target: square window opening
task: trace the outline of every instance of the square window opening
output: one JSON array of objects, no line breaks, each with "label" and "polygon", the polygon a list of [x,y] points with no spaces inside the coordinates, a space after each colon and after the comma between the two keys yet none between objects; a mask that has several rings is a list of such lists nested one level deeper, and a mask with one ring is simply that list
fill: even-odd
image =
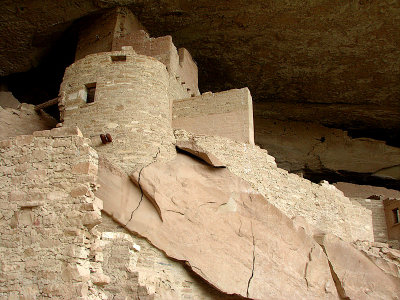
[{"label": "square window opening", "polygon": [[85,85],[87,94],[86,103],[93,103],[95,98],[96,84],[97,83],[90,83]]},{"label": "square window opening", "polygon": [[111,56],[112,63],[113,62],[125,62],[126,60],[126,55],[114,55],[116,56]]},{"label": "square window opening", "polygon": [[394,209],[392,210],[393,214],[394,224],[398,224],[400,220],[400,212],[399,208]]}]

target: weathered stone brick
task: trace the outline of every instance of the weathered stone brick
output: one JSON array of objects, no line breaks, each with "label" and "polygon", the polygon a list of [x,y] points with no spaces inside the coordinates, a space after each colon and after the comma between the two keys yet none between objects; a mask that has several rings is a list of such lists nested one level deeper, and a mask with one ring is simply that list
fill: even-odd
[{"label": "weathered stone brick", "polygon": [[96,175],[98,170],[97,166],[91,163],[87,162],[81,162],[83,163],[79,163],[72,166],[72,172],[76,174],[89,174]]}]

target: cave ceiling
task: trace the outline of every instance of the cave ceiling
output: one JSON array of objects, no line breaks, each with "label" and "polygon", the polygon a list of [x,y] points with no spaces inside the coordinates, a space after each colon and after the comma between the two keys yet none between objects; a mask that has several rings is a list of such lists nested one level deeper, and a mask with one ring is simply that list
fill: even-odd
[{"label": "cave ceiling", "polygon": [[190,1],[186,0],[156,1],[121,0],[107,1],[83,0],[79,1],[63,0],[54,1],[46,0],[14,1],[4,0],[0,9],[0,76],[27,71],[39,65],[61,36],[78,21],[83,27],[85,17],[117,5],[127,5],[153,36],[172,35],[176,46],[188,48],[199,67],[199,85],[201,91],[217,91],[248,86],[253,96],[256,121],[265,118],[285,119],[303,121],[316,121],[324,125],[359,132],[363,135],[391,140],[399,139],[400,116],[400,0],[362,0],[352,1],[313,0],[213,1],[208,0]]}]

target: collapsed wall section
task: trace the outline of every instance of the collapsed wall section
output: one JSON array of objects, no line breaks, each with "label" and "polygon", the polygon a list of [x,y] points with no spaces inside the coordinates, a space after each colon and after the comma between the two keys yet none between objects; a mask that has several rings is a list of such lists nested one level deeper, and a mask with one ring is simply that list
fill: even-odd
[{"label": "collapsed wall section", "polygon": [[[95,54],[89,55],[73,64],[66,69],[63,81],[60,90],[61,99],[60,104],[60,110],[65,126],[78,126],[82,131],[84,135],[92,140],[92,144],[100,154],[108,158],[128,173],[148,164],[157,156],[158,159],[169,159],[175,155],[175,150],[173,146],[174,139],[171,127],[171,106],[168,94],[169,84],[169,75],[164,65],[155,59],[147,56],[138,55],[131,50]],[[103,145],[99,135],[110,133],[113,141]]]},{"label": "collapsed wall section", "polygon": [[219,136],[226,137],[238,142],[254,144],[254,134],[253,119],[252,98],[247,87],[242,89],[235,89],[218,93],[205,93],[200,96],[185,99],[175,100],[173,103],[173,118],[172,125],[174,129],[183,129],[196,134]]}]

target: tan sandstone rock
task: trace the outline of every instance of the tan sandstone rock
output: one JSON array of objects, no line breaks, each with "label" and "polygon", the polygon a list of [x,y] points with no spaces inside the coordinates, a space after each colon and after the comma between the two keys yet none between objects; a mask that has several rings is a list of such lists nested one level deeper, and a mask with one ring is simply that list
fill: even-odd
[{"label": "tan sandstone rock", "polygon": [[[319,245],[300,227],[295,226],[292,221],[252,189],[246,182],[232,174],[227,169],[213,168],[183,154],[178,154],[175,160],[165,163],[154,163],[133,176],[139,186],[136,197],[104,198],[104,210],[129,230],[147,238],[151,243],[174,259],[187,262],[191,269],[218,289],[228,294],[235,294],[250,298],[263,299],[273,298],[278,299],[300,298],[305,299],[337,298],[326,257]],[[101,187],[96,195],[101,199]],[[141,192],[153,199],[148,200]],[[151,202],[158,204],[156,210]]]},{"label": "tan sandstone rock", "polygon": [[208,164],[215,167],[224,167],[224,164],[216,157],[214,155],[197,144],[194,139],[191,139],[186,141],[182,140],[178,140],[176,143],[176,147],[179,149],[194,155],[195,156],[201,159],[207,163]]},{"label": "tan sandstone rock", "polygon": [[341,297],[348,299],[399,299],[400,291],[400,282],[399,278],[390,275],[376,265],[366,256],[351,245],[330,234],[325,235],[316,236],[316,240],[320,243],[327,255],[332,271],[338,291]]}]

